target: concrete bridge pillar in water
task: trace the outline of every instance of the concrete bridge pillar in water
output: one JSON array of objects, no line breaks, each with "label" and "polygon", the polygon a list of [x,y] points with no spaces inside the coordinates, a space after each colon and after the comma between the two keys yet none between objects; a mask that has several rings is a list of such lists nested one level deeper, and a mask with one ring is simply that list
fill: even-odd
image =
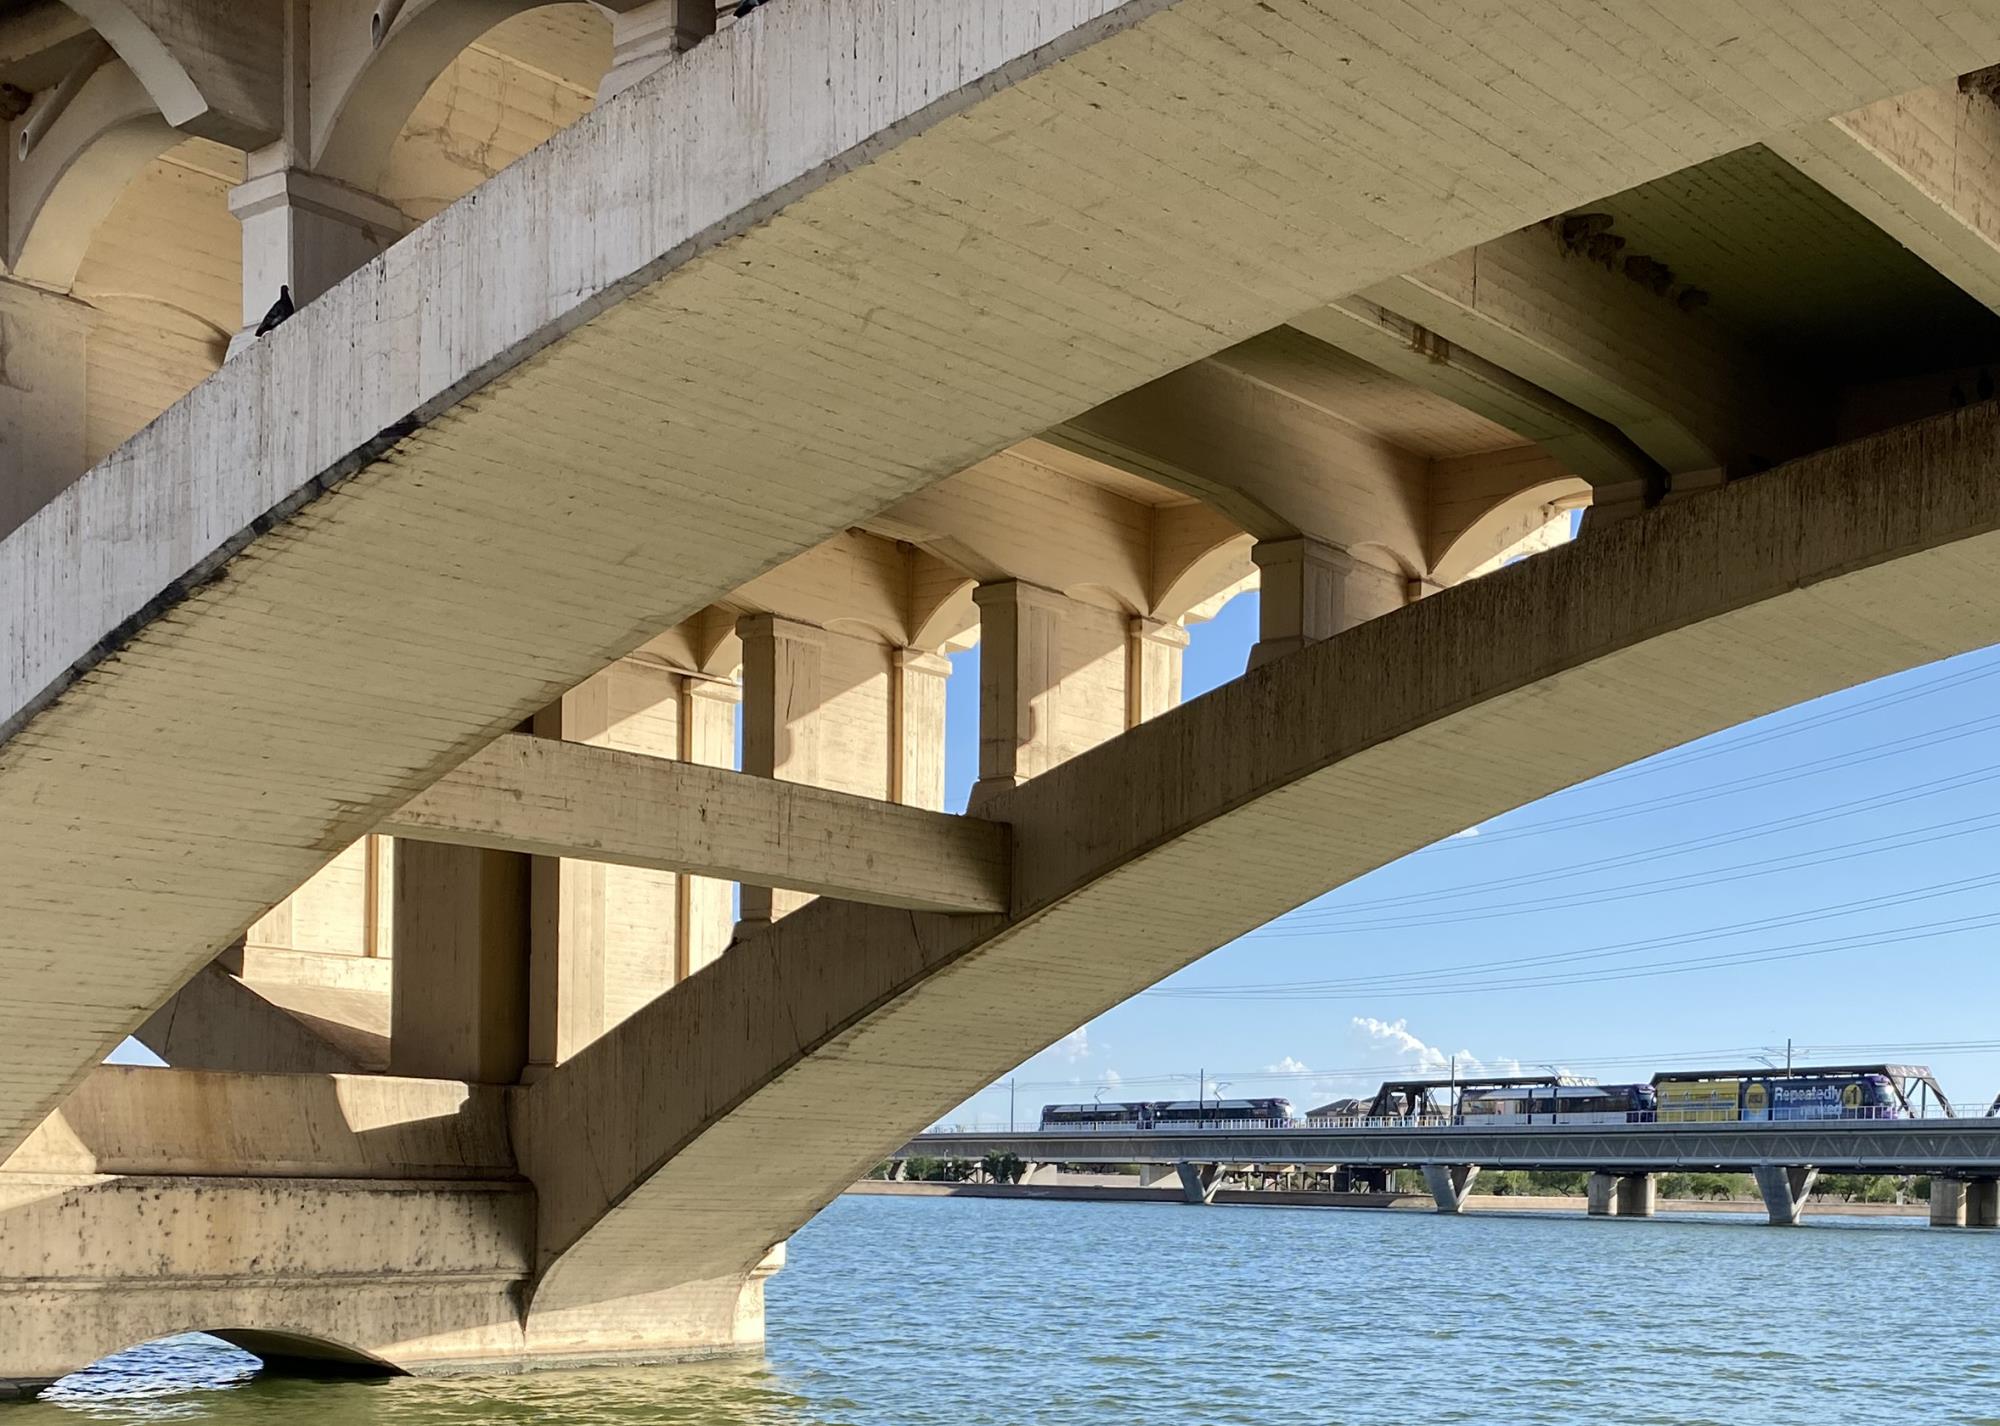
[{"label": "concrete bridge pillar in water", "polygon": [[1463,1213],[1465,1199],[1480,1170],[1478,1165],[1424,1164],[1421,1169],[1427,1187],[1433,1196],[1438,1212],[1448,1214]]},{"label": "concrete bridge pillar in water", "polygon": [[1772,1226],[1796,1226],[1799,1222],[1819,1172],[1816,1167],[1760,1164],[1752,1172],[1765,1203]]},{"label": "concrete bridge pillar in water", "polygon": [[1590,1216],[1640,1217],[1647,1218],[1654,1216],[1656,1205],[1656,1179],[1651,1173],[1619,1174],[1596,1172],[1591,1175],[1587,1187],[1587,1210]]},{"label": "concrete bridge pillar in water", "polygon": [[1175,1166],[1184,1197],[1189,1204],[1206,1205],[1212,1203],[1216,1192],[1222,1181],[1222,1173],[1220,1164],[1199,1164],[1183,1161]]}]

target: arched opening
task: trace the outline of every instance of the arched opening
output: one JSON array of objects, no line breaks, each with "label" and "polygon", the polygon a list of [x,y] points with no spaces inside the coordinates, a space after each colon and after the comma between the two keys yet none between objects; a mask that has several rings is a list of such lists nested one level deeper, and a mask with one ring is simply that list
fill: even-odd
[{"label": "arched opening", "polygon": [[1573,532],[1573,512],[1587,506],[1592,488],[1581,479],[1565,478],[1531,485],[1504,497],[1464,528],[1440,554],[1430,576],[1436,584],[1447,587],[1479,576],[1522,556],[1566,541]]},{"label": "arched opening", "polygon": [[162,1335],[106,1354],[78,1370],[39,1386],[34,1393],[44,1400],[78,1406],[240,1388],[264,1376],[377,1379],[400,1374],[397,1369],[371,1354],[320,1338],[292,1332],[239,1328],[219,1328]]}]

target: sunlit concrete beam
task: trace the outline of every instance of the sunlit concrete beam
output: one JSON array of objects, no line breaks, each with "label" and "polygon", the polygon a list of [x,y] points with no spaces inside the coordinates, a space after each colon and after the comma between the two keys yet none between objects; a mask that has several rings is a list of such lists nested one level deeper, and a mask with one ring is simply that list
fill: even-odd
[{"label": "sunlit concrete beam", "polygon": [[985,912],[1005,909],[1009,899],[1009,832],[1001,824],[879,801],[811,786],[597,746],[516,734],[500,738],[392,815],[380,829],[400,837],[681,872],[899,907],[950,912]]},{"label": "sunlit concrete beam", "polygon": [[1986,306],[2000,312],[2000,111],[1990,82],[1922,89],[1770,138],[1766,146]]}]

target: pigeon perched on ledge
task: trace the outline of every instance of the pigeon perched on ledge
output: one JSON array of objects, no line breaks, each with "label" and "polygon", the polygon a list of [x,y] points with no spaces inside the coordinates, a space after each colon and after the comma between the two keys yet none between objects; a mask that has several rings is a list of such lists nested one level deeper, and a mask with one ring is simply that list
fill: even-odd
[{"label": "pigeon perched on ledge", "polygon": [[253,336],[260,337],[274,330],[295,314],[296,309],[287,285],[281,285],[280,295],[256,327]]}]

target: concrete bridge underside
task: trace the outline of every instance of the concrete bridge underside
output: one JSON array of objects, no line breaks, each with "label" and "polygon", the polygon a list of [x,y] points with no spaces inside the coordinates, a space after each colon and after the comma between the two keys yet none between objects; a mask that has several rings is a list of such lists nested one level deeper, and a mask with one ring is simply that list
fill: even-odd
[{"label": "concrete bridge underside", "polygon": [[[0,543],[0,597],[15,615],[0,684],[0,1154],[20,1147],[113,1045],[326,860],[469,756],[619,655],[763,571],[991,453],[1295,314],[1578,204],[1832,114],[2000,60],[2000,5],[1827,3],[1810,26],[1761,5],[1580,7],[1559,38],[1529,0],[1470,14],[1387,5],[840,0],[774,7],[566,130],[261,341]],[[509,1286],[458,1336],[355,1323],[342,1345],[398,1366],[483,1365],[738,1340],[764,1256],[871,1161],[990,1077],[1083,1020],[1270,917],[1437,837],[1634,758],[1855,681],[2000,640],[2000,613],[1974,596],[1994,575],[1996,416],[1985,406],[1815,458],[1643,518],[1309,647],[996,798],[985,814],[1013,827],[1010,911],[961,917],[820,901],[746,941],[511,1100],[511,1211],[533,1213],[478,1270]],[[119,1203],[125,1190],[68,1183],[50,1201]],[[304,1319],[275,1305],[263,1331]]]}]

